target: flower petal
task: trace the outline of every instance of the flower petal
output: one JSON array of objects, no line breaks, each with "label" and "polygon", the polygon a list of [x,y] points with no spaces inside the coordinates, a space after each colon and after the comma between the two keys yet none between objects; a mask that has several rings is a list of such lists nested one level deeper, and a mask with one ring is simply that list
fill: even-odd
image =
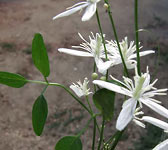
[{"label": "flower petal", "polygon": [[127,126],[129,122],[133,119],[136,106],[137,102],[135,99],[131,98],[129,99],[124,103],[128,103],[126,104],[124,104],[122,109],[117,120],[116,126],[117,130],[121,131]]},{"label": "flower petal", "polygon": [[142,119],[143,120],[146,122],[150,123],[166,131],[168,131],[168,123],[165,122],[155,118],[148,116],[143,116]]},{"label": "flower petal", "polygon": [[107,71],[111,66],[112,65],[112,61],[108,61],[104,62],[103,61],[102,59],[95,58],[96,65],[98,69],[98,72],[104,75],[105,75]]},{"label": "flower petal", "polygon": [[154,148],[152,149],[155,150],[167,150],[168,148],[168,139],[164,141],[159,144]]},{"label": "flower petal", "polygon": [[103,88],[105,88],[112,91],[125,95],[132,97],[132,95],[129,90],[128,90],[125,88],[112,83],[107,82],[99,80],[94,80],[93,83]]},{"label": "flower petal", "polygon": [[144,99],[140,98],[140,101],[147,106],[152,109],[152,110],[165,117],[168,118],[168,109],[167,109],[164,107],[150,100],[146,99]]},{"label": "flower petal", "polygon": [[81,89],[75,85],[71,85],[70,87],[75,93],[78,97],[82,97],[84,95]]},{"label": "flower petal", "polygon": [[96,10],[97,3],[91,3],[86,9],[82,17],[82,21],[86,21],[90,20],[91,17],[95,14]]},{"label": "flower petal", "polygon": [[53,16],[53,20],[57,19],[58,18],[68,16],[82,9],[83,8],[88,6],[89,4],[90,3],[87,3],[83,4],[79,6],[73,8],[61,13],[54,17]]},{"label": "flower petal", "polygon": [[[144,56],[150,54],[155,53],[155,51],[151,50],[147,50],[139,53],[140,56]],[[137,56],[136,52],[135,54],[132,55],[128,58],[131,59],[138,57]]]},{"label": "flower petal", "polygon": [[93,55],[88,52],[85,52],[71,49],[63,48],[59,48],[58,51],[61,52],[71,55],[77,56],[88,57],[93,57]]}]

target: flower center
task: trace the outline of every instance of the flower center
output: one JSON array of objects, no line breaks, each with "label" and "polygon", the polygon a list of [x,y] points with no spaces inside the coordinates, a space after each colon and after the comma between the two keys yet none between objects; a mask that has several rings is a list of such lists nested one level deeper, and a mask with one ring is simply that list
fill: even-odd
[{"label": "flower center", "polygon": [[133,93],[133,97],[137,100],[138,100],[142,91],[142,87],[144,83],[145,79],[144,77],[140,77],[135,86],[136,86],[135,89],[135,91]]},{"label": "flower center", "polygon": [[100,56],[100,50],[102,42],[102,38],[99,36],[97,36],[97,38],[95,50],[95,56],[99,58]]},{"label": "flower center", "polygon": [[101,1],[102,0],[87,0],[87,2],[93,3],[97,3]]},{"label": "flower center", "polygon": [[94,3],[98,0],[87,0],[89,2]]},{"label": "flower center", "polygon": [[124,41],[121,46],[122,46],[122,49],[121,49],[124,60],[127,61],[127,45]]}]

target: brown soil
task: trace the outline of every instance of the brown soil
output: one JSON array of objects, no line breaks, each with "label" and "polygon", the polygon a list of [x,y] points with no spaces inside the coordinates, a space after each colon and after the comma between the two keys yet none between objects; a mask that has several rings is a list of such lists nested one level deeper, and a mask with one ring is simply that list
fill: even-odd
[{"label": "brown soil", "polygon": [[[72,83],[80,79],[82,80],[86,77],[90,78],[92,67],[92,59],[75,57],[58,53],[57,50],[60,47],[68,47],[81,43],[76,32],[79,32],[86,37],[91,32],[98,32],[98,29],[95,16],[88,22],[80,22],[81,14],[78,13],[66,18],[52,21],[53,16],[63,11],[67,7],[73,5],[75,2],[67,0],[42,0],[38,1],[30,0],[29,1],[23,0],[0,0],[0,70],[12,72],[21,74],[29,79],[39,80],[43,80],[40,74],[33,65],[31,58],[31,43],[34,33],[39,32],[43,34],[48,49],[51,66],[51,75],[48,79],[53,82],[57,82],[68,86]],[[54,87],[49,87],[45,95],[49,106],[49,113],[46,126],[41,137],[38,137],[34,134],[31,123],[31,113],[33,102],[39,95],[43,87],[42,85],[28,84],[23,88],[19,89],[15,89],[0,85],[0,145],[0,150],[48,150],[53,149],[58,139],[65,135],[72,135],[78,132],[82,128],[89,118],[88,114],[62,89]],[[160,44],[160,60],[157,66],[158,55],[147,56],[146,58],[142,58],[142,67],[144,71],[147,64],[150,68],[150,71],[154,74],[157,67],[156,76],[159,80],[157,87],[163,88],[168,87],[168,69],[167,65],[168,61],[168,55],[167,50],[168,44],[168,20],[167,16],[168,0],[155,1],[151,0],[145,1],[140,1],[140,28],[145,28],[151,32],[141,32],[141,40],[145,49],[156,49]],[[133,0],[129,1],[121,0],[114,0],[111,4],[118,33],[120,38],[128,36],[130,40],[134,38],[133,7]],[[136,140],[142,130],[134,125],[130,125],[127,132],[129,136],[122,140],[117,150],[126,150],[132,146],[132,142]],[[100,15],[107,39],[113,38],[113,33],[108,18],[104,9],[100,8],[104,3],[99,4],[100,11]],[[82,136],[82,141],[84,146],[84,150],[90,149],[92,131],[88,130],[84,136]],[[106,136],[110,136],[114,130],[115,123],[108,123],[105,132]],[[117,66],[113,72],[113,75],[120,79],[121,75],[117,72],[121,70],[121,66]],[[167,97],[161,97],[164,105],[168,108]],[[94,126],[90,125],[90,129]]]}]

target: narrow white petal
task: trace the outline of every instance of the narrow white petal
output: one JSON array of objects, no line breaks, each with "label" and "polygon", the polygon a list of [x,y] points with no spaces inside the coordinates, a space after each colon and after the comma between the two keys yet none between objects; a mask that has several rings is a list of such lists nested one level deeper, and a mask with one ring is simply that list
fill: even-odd
[{"label": "narrow white petal", "polygon": [[127,69],[131,69],[135,68],[136,64],[136,61],[134,60],[129,60],[125,62],[127,67]]},{"label": "narrow white petal", "polygon": [[104,60],[100,59],[95,58],[96,65],[98,69],[98,72],[104,75],[106,74],[107,70],[111,67],[112,63],[112,61],[108,61],[104,62],[102,61]]},{"label": "narrow white petal", "polygon": [[144,121],[152,124],[162,129],[167,131],[168,129],[168,123],[165,122],[155,118],[149,116],[145,116],[141,118],[143,119],[141,120],[145,120]]},{"label": "narrow white petal", "polygon": [[78,97],[82,97],[84,95],[81,89],[74,85],[71,85],[70,87],[75,93]]},{"label": "narrow white petal", "polygon": [[[139,53],[140,56],[144,56],[150,54],[155,53],[155,51],[151,50],[147,50]],[[137,56],[136,52],[135,54],[132,55],[128,58],[131,59],[138,57]]]},{"label": "narrow white petal", "polygon": [[123,87],[116,85],[112,83],[107,82],[99,80],[94,80],[93,83],[103,88],[105,88],[112,91],[125,95],[132,97],[132,93],[131,95],[130,91]]},{"label": "narrow white petal", "polygon": [[90,4],[86,9],[82,17],[82,21],[87,21],[95,14],[96,10],[97,3],[92,3],[94,4]]},{"label": "narrow white petal", "polygon": [[167,109],[164,107],[152,101],[147,99],[142,99],[141,97],[140,101],[147,106],[152,109],[152,110],[165,117],[168,118],[168,109]]},{"label": "narrow white petal", "polygon": [[74,8],[74,7],[88,3],[89,2],[79,2],[70,7],[66,8],[67,10],[70,9]]},{"label": "narrow white petal", "polygon": [[154,148],[152,149],[155,150],[168,150],[168,139],[164,141],[159,144]]},{"label": "narrow white petal", "polygon": [[124,106],[121,111],[117,120],[116,127],[117,130],[121,131],[127,126],[129,122],[133,119],[136,106],[137,102],[137,101],[132,98],[130,98],[127,102],[126,101],[127,105],[122,105]]},{"label": "narrow white petal", "polygon": [[71,55],[77,56],[88,57],[93,57],[93,55],[88,52],[85,52],[71,49],[63,48],[59,48],[58,51],[61,52]]},{"label": "narrow white petal", "polygon": [[58,18],[68,16],[82,9],[83,8],[88,6],[90,4],[88,3],[82,5],[72,8],[73,9],[69,9],[66,11],[61,13],[54,17],[53,16],[53,20],[54,20]]}]

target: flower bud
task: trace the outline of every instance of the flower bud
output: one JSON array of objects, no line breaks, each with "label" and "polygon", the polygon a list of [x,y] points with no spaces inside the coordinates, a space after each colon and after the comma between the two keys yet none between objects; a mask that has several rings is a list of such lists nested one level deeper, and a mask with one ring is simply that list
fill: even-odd
[{"label": "flower bud", "polygon": [[105,81],[106,81],[106,77],[104,76],[103,75],[100,79],[100,80]]},{"label": "flower bud", "polygon": [[109,6],[107,3],[104,3],[104,8],[107,10]]},{"label": "flower bud", "polygon": [[93,74],[92,72],[92,79],[95,80],[98,78],[98,74],[94,72]]}]

